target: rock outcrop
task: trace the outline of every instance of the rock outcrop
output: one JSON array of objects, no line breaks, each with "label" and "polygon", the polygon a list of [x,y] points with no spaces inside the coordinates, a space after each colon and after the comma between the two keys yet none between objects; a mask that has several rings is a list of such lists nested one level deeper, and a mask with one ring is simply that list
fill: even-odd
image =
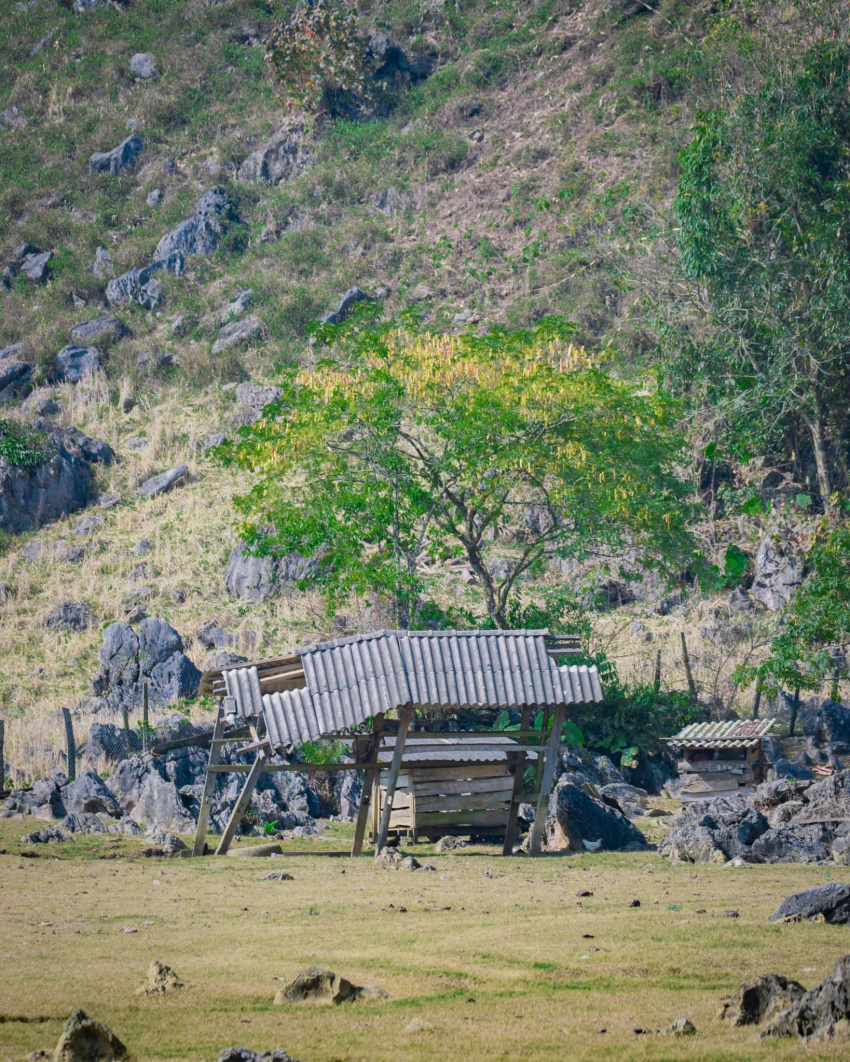
[{"label": "rock outcrop", "polygon": [[758,976],[743,983],[730,999],[722,1007],[719,1017],[733,1026],[756,1025],[773,1019],[790,1006],[800,1000],[807,990],[796,981],[777,974],[767,974]]},{"label": "rock outcrop", "polygon": [[126,329],[123,323],[116,317],[109,315],[105,315],[73,326],[70,332],[70,338],[72,343],[84,346],[107,340],[116,340],[125,335]]},{"label": "rock outcrop", "polygon": [[132,134],[112,150],[107,152],[98,152],[92,155],[89,162],[89,169],[91,173],[107,172],[116,176],[133,170],[140,155],[145,147],[139,135]]},{"label": "rock outcrop", "polygon": [[0,405],[5,404],[17,398],[25,397],[31,389],[32,367],[19,356],[23,353],[23,344],[17,344],[0,350]]},{"label": "rock outcrop", "polygon": [[285,557],[258,557],[246,553],[244,545],[240,544],[231,550],[225,575],[225,586],[231,596],[250,603],[267,601],[281,594],[295,583],[307,576],[314,562],[297,554],[291,554]]},{"label": "rock outcrop", "polygon": [[303,1002],[317,1002],[335,1005],[345,1002],[355,1001],[364,997],[377,998],[387,998],[387,993],[379,988],[360,986],[329,970],[313,966],[304,969],[291,981],[282,987],[275,996],[274,1003],[279,1004]]},{"label": "rock outcrop", "polygon": [[139,495],[149,498],[154,498],[166,493],[185,483],[189,475],[189,467],[184,464],[171,469],[145,480],[138,489]]},{"label": "rock outcrop", "polygon": [[284,123],[242,162],[237,173],[238,180],[248,183],[265,183],[273,186],[306,172],[314,162],[313,156],[306,148],[303,142],[303,131],[300,126]]},{"label": "rock outcrop", "polygon": [[646,838],[622,812],[588,795],[568,777],[564,775],[550,795],[546,828],[546,845],[549,850],[570,850],[584,853],[587,849],[587,843],[593,845],[593,850],[632,850],[646,847]]},{"label": "rock outcrop", "polygon": [[755,564],[755,574],[751,593],[752,597],[770,611],[782,611],[789,602],[794,591],[802,581],[802,572],[800,564],[792,551],[788,548],[775,536],[768,536],[762,540],[757,552]]},{"label": "rock outcrop", "polygon": [[62,382],[77,383],[86,375],[100,369],[100,353],[96,347],[72,344],[63,347],[54,359],[54,374],[57,381]]},{"label": "rock outcrop", "polygon": [[53,1053],[53,1062],[99,1062],[123,1058],[127,1053],[126,1047],[116,1035],[106,1026],[90,1018],[79,1008],[69,1016]]},{"label": "rock outcrop", "polygon": [[823,921],[832,924],[847,924],[850,920],[850,885],[836,882],[830,882],[790,896],[768,917],[770,922]]},{"label": "rock outcrop", "polygon": [[763,1037],[795,1036],[804,1041],[816,1039],[832,1039],[838,1032],[842,1039],[850,1039],[850,953],[837,961],[833,974],[786,1009],[769,1025]]}]

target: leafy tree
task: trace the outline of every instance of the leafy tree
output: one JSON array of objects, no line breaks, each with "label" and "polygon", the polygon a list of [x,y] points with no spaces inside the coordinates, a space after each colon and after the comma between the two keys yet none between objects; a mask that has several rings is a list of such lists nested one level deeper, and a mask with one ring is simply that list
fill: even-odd
[{"label": "leafy tree", "polygon": [[[845,31],[777,57],[770,73],[744,92],[724,84],[713,108],[699,118],[692,143],[681,155],[681,179],[675,205],[679,246],[690,295],[668,340],[678,348],[678,367],[687,388],[718,409],[728,431],[742,452],[773,446],[805,468],[807,453],[813,456],[821,502],[828,507],[834,490],[847,484],[850,303],[850,45]],[[742,54],[753,42],[746,34],[739,42]]]},{"label": "leafy tree", "polygon": [[368,71],[366,41],[358,32],[355,12],[335,4],[330,0],[302,0],[296,6],[290,17],[275,20],[264,42],[265,57],[281,84],[284,100],[290,109],[307,117],[323,109],[332,110],[331,101],[337,94],[357,92],[365,96]]},{"label": "leafy tree", "polygon": [[282,399],[265,409],[263,418],[221,451],[225,461],[255,472],[257,484],[236,503],[245,518],[244,534],[258,552],[323,554],[314,574],[332,595],[366,589],[389,591],[396,599],[399,623],[406,625],[423,585],[422,561],[461,556],[472,570],[490,620],[499,628],[508,625],[510,596],[523,574],[542,571],[547,554],[605,561],[629,546],[648,564],[680,570],[692,550],[686,489],[674,472],[682,451],[674,405],[658,390],[641,390],[600,369],[586,352],[569,345],[571,326],[552,319],[529,331],[452,336],[360,321],[324,335],[334,344],[313,366],[282,371]]},{"label": "leafy tree", "polygon": [[755,681],[768,696],[774,697],[783,689],[819,691],[828,680],[835,682],[849,673],[845,651],[850,638],[850,525],[842,523],[821,529],[808,555],[810,573],[793,598],[780,631],[773,640],[769,656],[761,665],[739,668],[735,678],[745,686]]}]

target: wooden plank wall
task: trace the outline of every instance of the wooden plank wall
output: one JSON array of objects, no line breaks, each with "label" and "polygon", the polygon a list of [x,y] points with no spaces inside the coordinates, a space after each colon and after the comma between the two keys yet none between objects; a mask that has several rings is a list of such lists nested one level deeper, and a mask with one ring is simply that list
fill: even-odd
[{"label": "wooden plank wall", "polygon": [[[411,769],[399,776],[390,821],[390,831],[436,838],[445,834],[490,833],[498,834],[506,829],[513,792],[513,776],[506,763],[461,765],[449,768],[440,767]],[[381,805],[385,799],[385,791],[381,789]]]}]

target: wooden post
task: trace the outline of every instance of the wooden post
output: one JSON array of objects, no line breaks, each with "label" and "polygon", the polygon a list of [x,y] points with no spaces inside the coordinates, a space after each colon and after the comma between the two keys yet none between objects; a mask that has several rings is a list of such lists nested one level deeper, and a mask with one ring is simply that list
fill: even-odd
[{"label": "wooden post", "polygon": [[762,696],[762,688],[760,683],[757,683],[756,688],[754,702],[752,712],[752,720],[758,720],[759,716],[760,704]]},{"label": "wooden post", "polygon": [[61,708],[65,730],[66,744],[66,763],[67,769],[66,774],[69,781],[74,781],[76,776],[76,752],[71,713],[68,707]]},{"label": "wooden post", "polygon": [[124,729],[125,748],[127,757],[132,757],[132,749],[128,710],[125,702],[122,705],[123,731]]},{"label": "wooden post", "polygon": [[552,788],[559,750],[559,745],[565,714],[565,705],[559,705],[555,710],[553,723],[545,753],[545,759],[534,824],[532,829],[529,854],[533,856],[539,855],[540,851],[548,805],[548,799]]},{"label": "wooden post", "polygon": [[655,669],[653,689],[654,687],[654,694],[656,698],[659,696],[661,687],[661,651],[660,647],[657,651]]},{"label": "wooden post", "polygon": [[353,857],[361,855],[366,828],[368,822],[370,806],[375,790],[374,782],[378,772],[378,758],[384,719],[383,713],[379,713],[373,720],[372,737],[373,746],[370,750],[364,777],[362,792],[351,855]]},{"label": "wooden post", "polygon": [[685,634],[683,630],[681,633],[681,640],[683,660],[686,674],[690,698],[692,702],[697,702],[697,691],[691,668],[691,667]]},{"label": "wooden post", "polygon": [[385,803],[382,813],[376,841],[376,855],[380,853],[386,844],[393,802],[406,741],[412,715],[412,707],[408,706],[400,710],[399,725],[394,751],[387,782]]},{"label": "wooden post", "polygon": [[249,773],[242,791],[233,809],[216,851],[216,855],[224,855],[228,851],[230,844],[243,817],[247,810],[252,795],[266,762],[266,751],[261,749],[258,753]]},{"label": "wooden post", "polygon": [[544,758],[542,752],[547,740],[547,733],[550,723],[551,717],[551,713],[550,709],[546,708],[543,713],[539,742],[541,753],[538,757],[535,768],[534,789],[539,793],[542,779],[543,765]]},{"label": "wooden post", "polygon": [[797,717],[799,709],[800,697],[800,688],[798,687],[794,690],[789,727],[789,737],[794,737],[795,733]]},{"label": "wooden post", "polygon": [[148,749],[149,706],[148,682],[143,683],[143,692],[142,747],[143,752],[146,753]]},{"label": "wooden post", "polygon": [[[505,857],[511,855],[516,840],[517,830],[518,810],[527,761],[525,753],[514,755],[514,776],[512,794],[502,853]],[[521,713],[520,731],[527,730],[531,710],[531,706],[523,706]]]},{"label": "wooden post", "polygon": [[[207,770],[203,792],[201,800],[195,839],[192,853],[193,857],[203,856],[215,786],[216,774]],[[218,713],[212,736],[208,767],[216,765],[220,762],[222,746],[220,742],[225,723],[224,709],[220,707]]]}]

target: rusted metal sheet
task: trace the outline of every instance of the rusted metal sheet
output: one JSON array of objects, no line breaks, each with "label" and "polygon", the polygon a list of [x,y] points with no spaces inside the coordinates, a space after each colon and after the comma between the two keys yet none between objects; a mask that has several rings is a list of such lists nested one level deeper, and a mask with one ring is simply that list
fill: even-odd
[{"label": "rusted metal sheet", "polygon": [[776,719],[771,718],[760,720],[736,720],[713,723],[698,723],[687,726],[675,735],[665,739],[672,747],[694,749],[713,749],[748,748],[757,746],[776,724]]}]

